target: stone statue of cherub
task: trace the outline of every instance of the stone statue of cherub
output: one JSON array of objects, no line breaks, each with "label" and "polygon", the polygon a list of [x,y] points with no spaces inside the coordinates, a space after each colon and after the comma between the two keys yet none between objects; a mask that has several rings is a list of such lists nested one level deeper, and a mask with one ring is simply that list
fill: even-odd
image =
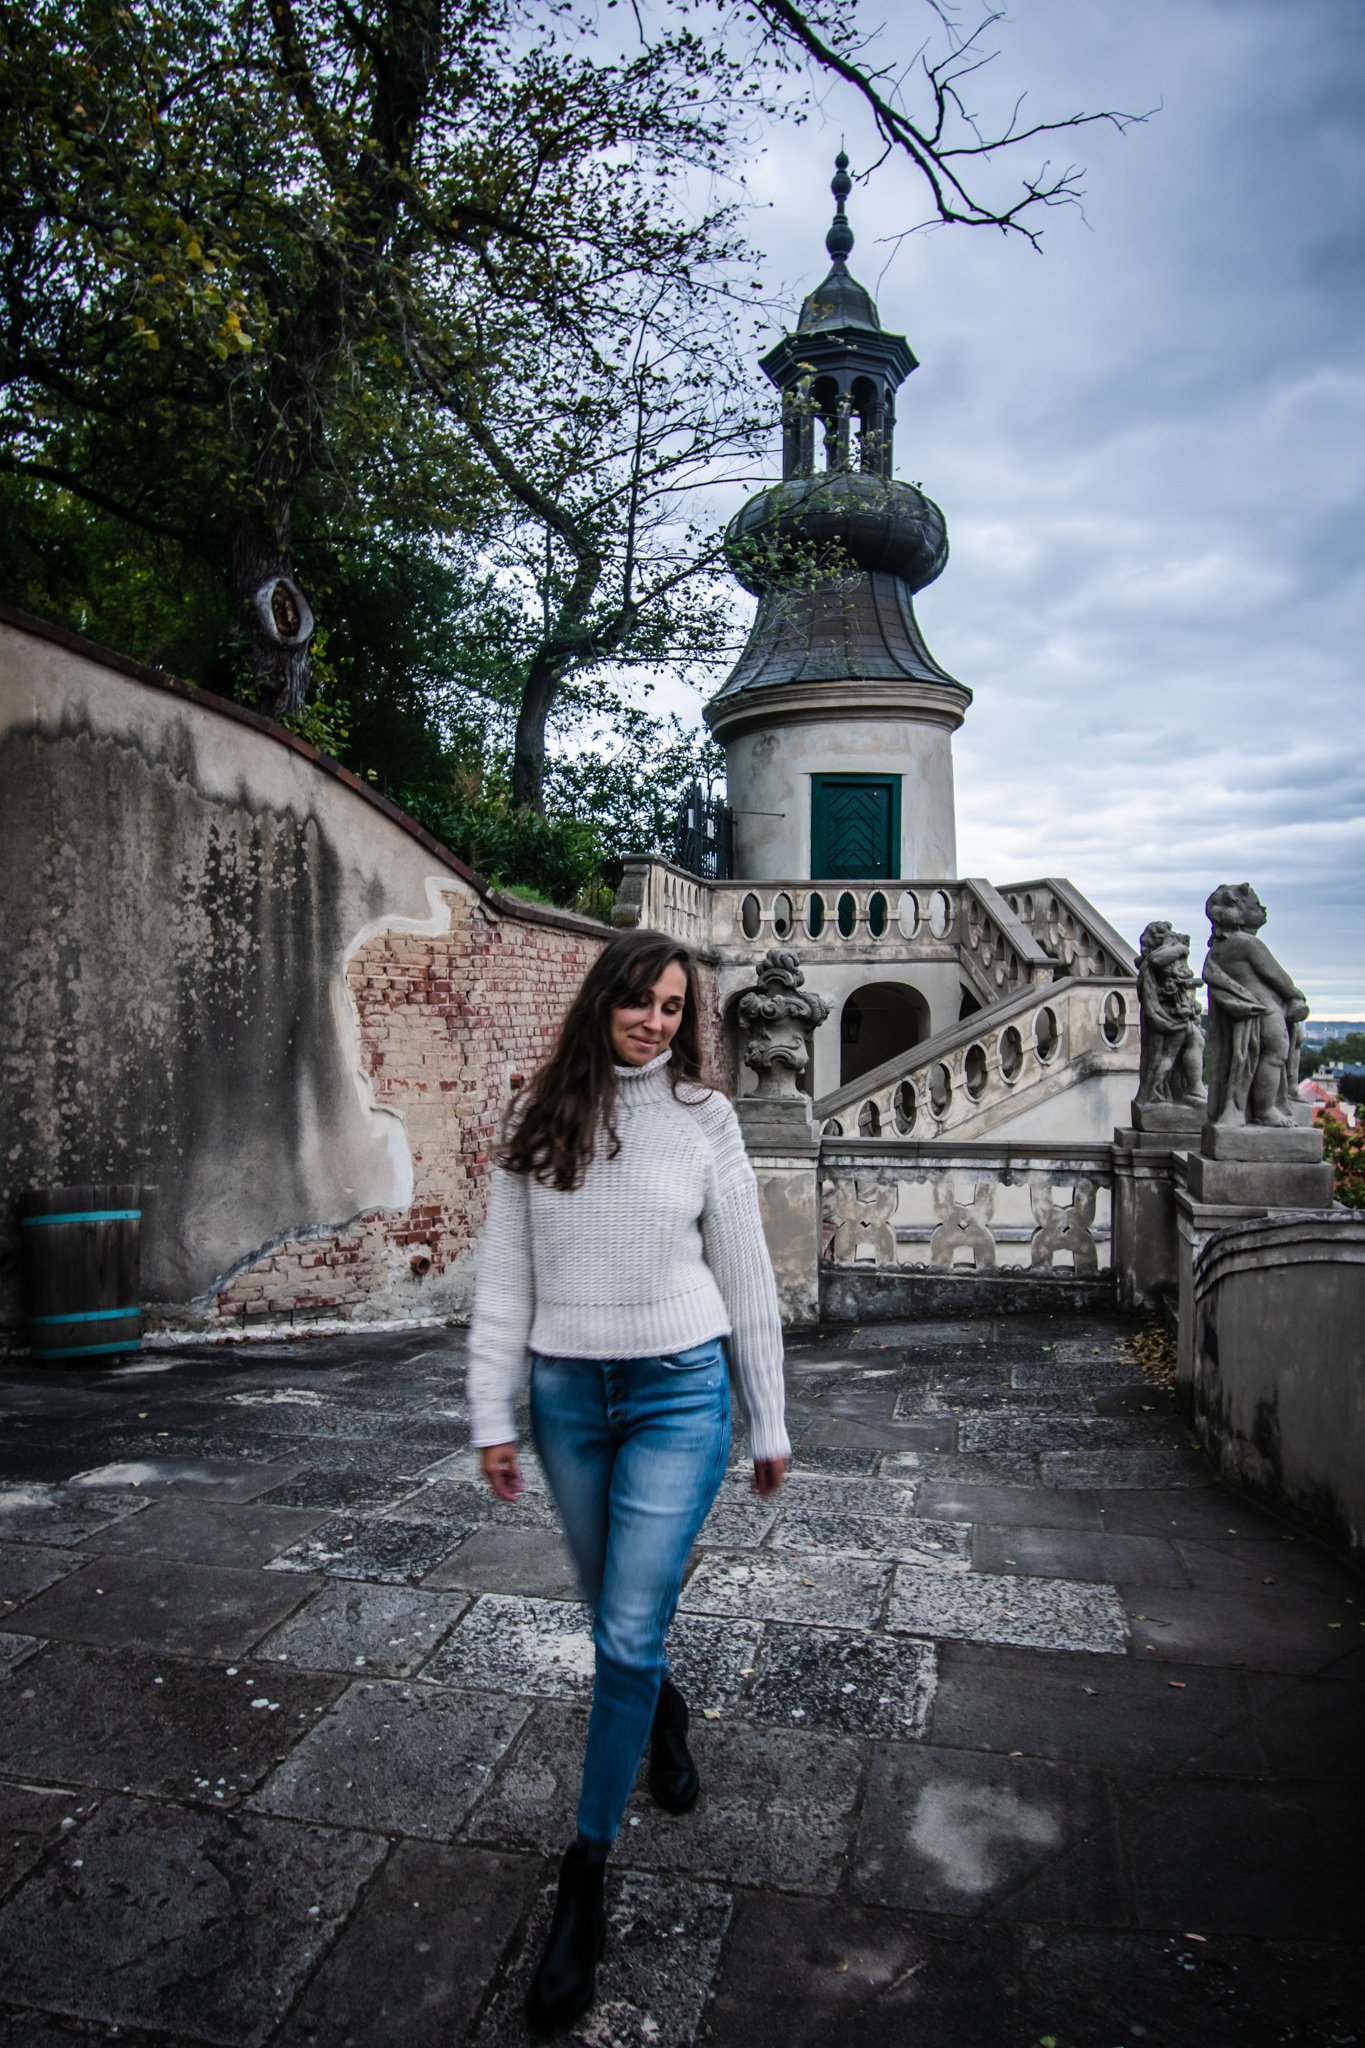
[{"label": "stone statue of cherub", "polygon": [[1189,962],[1190,935],[1175,932],[1169,920],[1153,920],[1141,934],[1138,983],[1141,1035],[1139,1086],[1136,1101],[1143,1106],[1172,1103],[1202,1106],[1206,1100],[1203,1078],[1204,1038],[1195,976]]},{"label": "stone statue of cherub", "polygon": [[1298,1073],[1308,1002],[1258,936],[1268,914],[1250,883],[1219,885],[1205,904],[1212,932],[1202,977],[1210,992],[1210,1121],[1216,1124],[1288,1127],[1295,1122],[1291,1104],[1297,1099]]}]

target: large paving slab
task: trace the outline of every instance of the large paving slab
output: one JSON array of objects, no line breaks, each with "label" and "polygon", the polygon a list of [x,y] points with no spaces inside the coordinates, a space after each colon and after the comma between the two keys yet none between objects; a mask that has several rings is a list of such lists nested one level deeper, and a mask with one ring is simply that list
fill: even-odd
[{"label": "large paving slab", "polygon": [[967,1571],[971,1562],[971,1527],[967,1524],[898,1515],[823,1513],[803,1501],[786,1509],[774,1537],[774,1548],[913,1563],[947,1571]]},{"label": "large paving slab", "polygon": [[879,1617],[885,1597],[890,1568],[866,1559],[810,1554],[798,1557],[763,1552],[707,1554],[686,1585],[680,1605],[684,1611],[746,1618],[796,1621],[846,1627],[869,1626]]},{"label": "large paving slab", "polygon": [[1112,1797],[1103,1773],[1028,1758],[988,1757],[972,1752],[883,1743],[873,1760],[851,1880],[853,1896],[867,1903],[944,1913],[971,1911],[1002,1900],[1011,1891],[1056,1862],[1069,1847],[1100,1834],[1106,1853],[1088,1871],[1090,1919],[1101,1912],[1097,1891],[1106,1894],[1104,1918],[1118,1910],[1121,1925],[1127,1922],[1122,1865],[1116,1841],[1103,1833],[1113,1816]]},{"label": "large paving slab", "polygon": [[260,2048],[278,2024],[384,1854],[383,1842],[345,1829],[307,1827],[249,1814],[224,1815],[115,1797],[62,1839],[60,1857],[29,1877],[0,1915],[0,1953],[4,1953],[6,1995],[10,2000],[118,2027],[142,2026],[234,2048]]},{"label": "large paving slab", "polygon": [[108,1555],[157,1556],[185,1563],[219,1564],[235,1567],[264,1564],[324,1522],[325,1513],[263,1504],[239,1505],[204,1501],[170,1502],[162,1500],[150,1505],[146,1513],[112,1525],[87,1541],[86,1547]]},{"label": "large paving slab", "polygon": [[267,1674],[75,1643],[52,1643],[27,1661],[0,1712],[0,1772],[25,1780],[141,1792],[229,1808],[254,1789],[339,1695],[341,1680],[275,1669]]},{"label": "large paving slab", "polygon": [[74,1473],[67,1482],[72,1487],[102,1489],[130,1487],[154,1499],[161,1496],[249,1502],[275,1490],[306,1468],[301,1459],[285,1457],[266,1464],[246,1459],[147,1458],[106,1464]]},{"label": "large paving slab", "polygon": [[89,1642],[204,1657],[237,1655],[297,1606],[317,1582],[291,1577],[273,1578],[260,1571],[175,1563],[161,1558],[111,1557],[96,1559],[38,1595],[21,1610],[26,1631]]},{"label": "large paving slab", "polygon": [[393,1514],[339,1514],[324,1522],[316,1532],[290,1545],[272,1559],[266,1569],[281,1574],[316,1574],[388,1584],[417,1584],[452,1551],[464,1531],[444,1520],[399,1519]]},{"label": "large paving slab", "polygon": [[486,1594],[481,1598],[426,1668],[425,1677],[439,1683],[496,1692],[549,1697],[592,1699],[594,1656],[590,1614],[581,1604]]},{"label": "large paving slab", "polygon": [[753,1718],[787,1728],[833,1731],[856,1736],[895,1736],[912,1739],[923,1735],[935,1688],[936,1664],[933,1645],[864,1633],[838,1632],[769,1624],[764,1633],[761,1663],[751,1694]]},{"label": "large paving slab", "polygon": [[121,1493],[110,1490],[70,1492],[65,1487],[35,1484],[0,1484],[0,1540],[66,1547],[82,1543],[91,1535],[143,1510],[148,1504],[132,1492]]},{"label": "large paving slab", "polygon": [[259,1810],[343,1826],[362,1826],[426,1840],[449,1840],[483,1789],[491,1771],[528,1716],[528,1704],[485,1693],[458,1692],[418,1683],[383,1682],[354,1684],[331,1713],[319,1720],[251,1802]]},{"label": "large paving slab", "polygon": [[364,1894],[360,1907],[310,1985],[280,2038],[285,2048],[341,2048],[348,2040],[358,2048],[447,2048],[464,2039],[485,1998],[486,1989],[533,1898],[544,1888],[545,1867],[540,1857],[513,1857],[461,1845],[401,1842]]},{"label": "large paving slab", "polygon": [[352,1673],[361,1670],[376,1676],[408,1677],[418,1670],[469,1604],[463,1597],[439,1592],[348,1581],[326,1585],[295,1615],[263,1639],[253,1653],[256,1658],[308,1669]]},{"label": "large paving slab", "polygon": [[923,1636],[1050,1650],[1082,1650],[1118,1655],[1128,1647],[1123,1607],[1113,1587],[1010,1574],[951,1574],[910,1566],[898,1566],[887,1621],[891,1628]]}]

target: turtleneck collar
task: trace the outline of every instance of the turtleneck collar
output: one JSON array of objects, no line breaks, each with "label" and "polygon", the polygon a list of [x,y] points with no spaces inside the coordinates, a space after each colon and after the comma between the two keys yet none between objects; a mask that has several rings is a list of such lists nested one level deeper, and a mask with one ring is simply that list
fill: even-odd
[{"label": "turtleneck collar", "polygon": [[634,1082],[661,1073],[671,1060],[671,1048],[666,1048],[651,1061],[641,1066],[614,1064],[614,1071],[618,1081]]}]

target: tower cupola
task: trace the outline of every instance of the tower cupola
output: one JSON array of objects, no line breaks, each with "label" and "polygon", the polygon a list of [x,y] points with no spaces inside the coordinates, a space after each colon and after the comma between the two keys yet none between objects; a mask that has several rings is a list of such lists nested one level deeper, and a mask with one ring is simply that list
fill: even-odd
[{"label": "tower cupola", "polygon": [[851,276],[846,263],[855,241],[844,207],[851,188],[846,154],[839,152],[832,188],[837,210],[825,242],[833,264],[827,277],[803,302],[795,333],[785,336],[763,360],[761,366],[783,395],[783,479],[851,468],[888,478],[892,475],[896,391],[918,364],[904,336],[883,332],[872,295]]},{"label": "tower cupola", "polygon": [[[835,874],[835,847],[856,847],[846,856],[862,876],[950,876],[956,871],[950,742],[972,695],[933,659],[915,619],[913,595],[940,576],[949,556],[943,512],[918,487],[893,477],[895,394],[917,363],[904,336],[884,330],[873,297],[847,269],[855,238],[847,216],[848,158],[840,151],[832,187],[837,210],[825,240],[832,268],[802,304],[797,325],[762,358],[762,368],[782,395],[782,479],[746,502],[726,530],[726,558],[738,581],[760,601],[745,649],[704,715],[726,750],[730,800],[735,813],[737,872],[755,877]],[[877,820],[874,836],[850,839],[839,820],[863,812]]]}]

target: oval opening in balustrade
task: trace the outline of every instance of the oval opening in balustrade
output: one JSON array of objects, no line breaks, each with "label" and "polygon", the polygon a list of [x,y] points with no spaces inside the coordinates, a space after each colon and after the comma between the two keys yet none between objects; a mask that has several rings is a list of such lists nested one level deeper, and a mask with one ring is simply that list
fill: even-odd
[{"label": "oval opening in balustrade", "polygon": [[859,1114],[858,1125],[860,1136],[867,1138],[873,1138],[881,1136],[881,1121],[879,1109],[874,1101],[866,1101]]},{"label": "oval opening in balustrade", "polygon": [[844,1135],[843,1126],[838,1118],[828,1118],[822,1126],[822,1136],[829,1138],[838,1138]]},{"label": "oval opening in balustrade", "polygon": [[1021,1034],[1015,1026],[1008,1026],[1000,1037],[1000,1062],[1002,1075],[1006,1081],[1012,1083],[1017,1079],[1023,1064],[1023,1048]]},{"label": "oval opening in balustrade", "polygon": [[1009,977],[1012,982],[1017,982],[1020,976],[1020,964],[1016,953],[1011,951],[1009,958]]},{"label": "oval opening in balustrade", "polygon": [[1056,1055],[1060,1037],[1056,1015],[1050,1007],[1039,1012],[1035,1020],[1034,1034],[1039,1060],[1046,1064]]},{"label": "oval opening in balustrade", "polygon": [[952,908],[950,900],[944,891],[938,890],[933,892],[930,900],[928,918],[931,933],[937,940],[945,937],[952,923]]},{"label": "oval opening in balustrade", "polygon": [[1127,1005],[1122,995],[1112,990],[1105,998],[1102,1028],[1105,1039],[1111,1046],[1118,1046],[1126,1036],[1127,1022]]},{"label": "oval opening in balustrade", "polygon": [[931,1070],[929,1078],[930,1105],[935,1116],[940,1119],[946,1116],[952,1100],[952,1077],[946,1065],[940,1061]]},{"label": "oval opening in balustrade", "polygon": [[1031,894],[1026,894],[1023,900],[1023,916],[1024,922],[1031,925],[1034,917],[1034,902]]},{"label": "oval opening in balustrade", "polygon": [[806,929],[811,938],[818,938],[823,931],[825,920],[825,906],[822,896],[817,892],[812,892],[808,898],[806,908]]},{"label": "oval opening in balustrade", "polygon": [[893,1121],[899,1135],[906,1136],[912,1132],[917,1121],[918,1107],[915,1087],[912,1081],[904,1080],[898,1085],[893,1098]]},{"label": "oval opening in balustrade", "polygon": [[790,897],[782,892],[775,898],[772,908],[772,921],[774,936],[781,941],[791,936],[794,924],[793,908]]},{"label": "oval opening in balustrade", "polygon": [[885,934],[889,923],[889,907],[885,895],[876,891],[871,897],[868,908],[868,925],[870,933],[874,938],[879,939]]},{"label": "oval opening in balustrade", "polygon": [[848,892],[844,892],[838,899],[836,920],[839,932],[843,938],[850,938],[857,926],[857,908],[856,899]]},{"label": "oval opening in balustrade", "polygon": [[985,1092],[988,1080],[988,1064],[984,1048],[979,1044],[974,1044],[967,1051],[964,1062],[964,1081],[967,1094],[972,1101],[979,1101]]},{"label": "oval opening in balustrade", "polygon": [[898,921],[902,935],[908,940],[914,940],[920,921],[919,905],[913,892],[907,890],[902,892],[899,898],[897,910]]},{"label": "oval opening in balustrade", "polygon": [[745,937],[751,940],[757,939],[761,928],[762,914],[759,899],[751,892],[743,900],[741,907],[741,923]]}]

